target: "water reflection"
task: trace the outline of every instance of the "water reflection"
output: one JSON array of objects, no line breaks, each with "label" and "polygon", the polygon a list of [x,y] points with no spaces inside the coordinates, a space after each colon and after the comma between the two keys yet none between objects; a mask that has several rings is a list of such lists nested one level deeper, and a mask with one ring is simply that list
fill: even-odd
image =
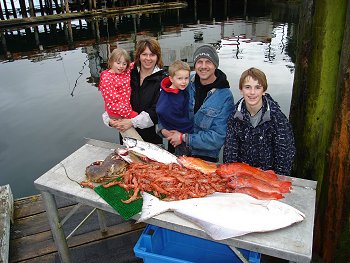
[{"label": "water reflection", "polygon": [[[1,30],[0,76],[1,80],[0,97],[1,124],[0,131],[0,163],[2,170],[0,185],[10,184],[16,198],[36,193],[33,184],[34,180],[82,145],[87,137],[109,141],[116,141],[116,133],[103,125],[101,118],[103,107],[101,95],[97,89],[100,72],[105,68],[109,51],[117,46],[125,48],[133,55],[136,41],[146,35],[157,37],[162,47],[165,65],[169,65],[174,59],[182,59],[192,64],[192,53],[197,46],[206,43],[211,43],[218,49],[220,60],[220,68],[226,73],[236,100],[240,97],[238,89],[238,80],[242,71],[252,66],[262,69],[267,74],[269,85],[268,90],[280,104],[284,112],[288,115],[291,97],[294,68],[294,49],[296,25],[286,14],[295,15],[295,6],[292,10],[287,6],[277,8],[278,12],[272,13],[273,8],[259,5],[254,10],[249,5],[245,7],[233,1],[225,1],[228,7],[224,9],[212,4],[212,11],[205,7],[210,1],[193,1],[186,10],[168,10],[161,13],[107,17],[84,20],[77,20],[13,30]],[[193,9],[195,2],[198,9]]]}]

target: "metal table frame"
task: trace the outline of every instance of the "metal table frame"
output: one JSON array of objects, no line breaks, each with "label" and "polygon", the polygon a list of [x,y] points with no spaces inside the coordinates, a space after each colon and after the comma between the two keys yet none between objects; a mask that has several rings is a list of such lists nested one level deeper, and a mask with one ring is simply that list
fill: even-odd
[{"label": "metal table frame", "polygon": [[[85,179],[85,167],[97,160],[102,160],[119,145],[95,140],[89,139],[87,143],[37,179],[34,183],[36,188],[41,192],[46,208],[48,218],[52,233],[60,258],[62,262],[71,262],[71,257],[66,238],[62,229],[62,225],[68,218],[60,220],[56,203],[54,196],[60,196],[76,202],[82,204],[90,206],[98,211],[105,211],[117,214],[117,212],[110,206],[96,193],[90,189],[80,187],[77,183]],[[264,233],[252,233],[239,237],[216,241],[230,246],[233,250],[237,247],[246,249],[295,262],[310,262],[312,255],[312,247],[316,192],[316,182],[292,177],[293,191],[285,196],[281,201],[291,205],[302,212],[306,215],[305,219],[301,222],[286,228]],[[177,216],[171,212],[166,212],[148,220],[147,223],[205,239],[212,240],[205,232],[195,225]],[[102,213],[99,213],[99,219],[101,231],[105,231],[106,229]],[[73,210],[67,217],[74,213]],[[137,214],[134,219],[138,218]]]}]

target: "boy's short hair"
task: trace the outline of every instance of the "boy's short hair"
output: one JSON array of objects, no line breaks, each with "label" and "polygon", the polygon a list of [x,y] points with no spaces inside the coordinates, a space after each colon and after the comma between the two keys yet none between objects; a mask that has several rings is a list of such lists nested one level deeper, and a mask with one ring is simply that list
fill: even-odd
[{"label": "boy's short hair", "polygon": [[169,67],[168,72],[169,76],[174,77],[176,72],[180,70],[185,70],[190,72],[191,70],[189,65],[185,62],[180,60],[175,60]]},{"label": "boy's short hair", "polygon": [[122,48],[115,48],[111,53],[108,60],[108,65],[111,69],[113,62],[120,60],[121,57],[125,57],[124,58],[127,64],[127,68],[125,69],[128,69],[130,65],[131,61],[129,53],[124,49]]},{"label": "boy's short hair", "polygon": [[260,85],[263,86],[263,91],[266,91],[268,86],[266,76],[262,71],[256,68],[252,67],[243,72],[241,75],[239,83],[239,89],[242,90],[244,82],[248,76],[252,77],[255,81],[256,79]]}]

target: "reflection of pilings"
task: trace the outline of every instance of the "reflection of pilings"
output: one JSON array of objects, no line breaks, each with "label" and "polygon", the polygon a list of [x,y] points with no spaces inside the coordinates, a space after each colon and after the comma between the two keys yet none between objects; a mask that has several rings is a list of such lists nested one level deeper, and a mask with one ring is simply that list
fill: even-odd
[{"label": "reflection of pilings", "polygon": [[283,54],[285,47],[284,39],[285,35],[285,24],[283,24],[282,30],[281,43],[282,47],[281,52],[281,54]]},{"label": "reflection of pilings", "polygon": [[194,20],[197,21],[197,0],[194,0]]},{"label": "reflection of pilings", "polygon": [[240,42],[239,43],[240,38],[238,34],[237,40],[237,44],[236,57],[238,59],[239,50]]},{"label": "reflection of pilings", "polygon": [[211,0],[209,0],[209,19],[212,19],[213,15],[213,1]]},{"label": "reflection of pilings", "polygon": [[220,34],[222,35],[220,36],[222,40],[225,36],[225,32],[224,27],[225,27],[225,23],[223,20],[221,23],[221,29],[220,27],[221,31]]},{"label": "reflection of pilings", "polygon": [[95,26],[96,34],[95,32],[96,42],[99,43],[100,43],[100,34],[99,25],[99,21],[97,18],[95,21]]},{"label": "reflection of pilings", "polygon": [[68,43],[69,43],[73,42],[73,38],[71,33],[70,35],[68,24],[71,22],[69,21],[65,21],[64,24],[64,28],[65,38],[67,42]]},{"label": "reflection of pilings", "polygon": [[36,46],[38,46],[39,48],[40,44],[39,33],[38,26],[35,26],[34,29],[34,33]]},{"label": "reflection of pilings", "polygon": [[2,48],[4,52],[2,53],[6,54],[7,52],[7,45],[5,36],[3,32],[1,31],[0,33]]},{"label": "reflection of pilings", "polygon": [[139,15],[133,15],[134,32],[134,50],[136,50],[137,36],[137,20],[136,20],[138,16]]},{"label": "reflection of pilings", "polygon": [[246,17],[247,5],[247,0],[244,0],[244,15],[243,13],[244,17]]},{"label": "reflection of pilings", "polygon": [[73,37],[72,26],[71,21],[66,21],[64,24],[64,30],[67,43],[68,43],[69,49],[74,49],[74,41]]}]

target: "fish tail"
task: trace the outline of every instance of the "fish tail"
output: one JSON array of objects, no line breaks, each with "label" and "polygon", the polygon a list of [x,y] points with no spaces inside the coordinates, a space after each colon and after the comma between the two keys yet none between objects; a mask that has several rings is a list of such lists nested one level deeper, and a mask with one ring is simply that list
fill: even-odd
[{"label": "fish tail", "polygon": [[143,222],[151,218],[152,217],[167,211],[169,210],[169,205],[165,202],[152,195],[145,192],[142,192],[143,202],[141,215],[137,222]]},{"label": "fish tail", "polygon": [[287,181],[284,181],[280,183],[279,190],[282,193],[289,193],[291,188],[291,182]]},{"label": "fish tail", "polygon": [[284,196],[282,194],[278,193],[271,193],[270,196],[271,194],[271,199],[275,199],[276,200],[284,198]]}]

